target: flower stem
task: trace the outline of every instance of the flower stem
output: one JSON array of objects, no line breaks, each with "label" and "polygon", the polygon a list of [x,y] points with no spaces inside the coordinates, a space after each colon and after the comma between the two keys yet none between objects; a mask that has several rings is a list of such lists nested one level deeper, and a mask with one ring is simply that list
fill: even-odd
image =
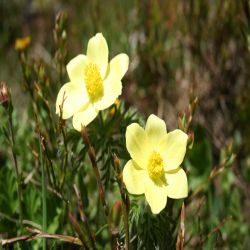
[{"label": "flower stem", "polygon": [[9,129],[10,133],[11,147],[12,154],[14,162],[15,170],[16,174],[17,186],[18,199],[19,205],[19,221],[21,229],[23,228],[23,205],[22,207],[23,203],[22,196],[23,198],[22,192],[22,188],[21,177],[19,171],[18,163],[16,154],[15,141],[13,125],[12,116],[12,105],[10,102],[8,113]]},{"label": "flower stem", "polygon": [[99,171],[97,164],[95,151],[93,147],[90,143],[88,135],[85,127],[82,127],[81,133],[85,143],[88,147],[88,154],[93,168],[97,183],[99,191],[99,195],[102,206],[103,207],[107,222],[108,226],[108,230],[110,238],[111,248],[112,249],[116,249],[114,239],[112,232],[111,222],[110,221],[109,214],[109,210],[105,197],[105,189],[101,181],[101,179]]},{"label": "flower stem", "polygon": [[95,240],[91,231],[88,221],[88,219],[84,211],[83,203],[82,202],[80,192],[75,184],[73,186],[77,199],[77,204],[80,215],[81,220],[84,225],[86,229],[86,235],[90,244],[90,249],[96,249],[95,244]]},{"label": "flower stem", "polygon": [[[42,173],[42,216],[43,214],[42,226],[43,232],[46,232],[47,228],[47,208],[46,191],[45,174],[44,164],[43,157],[43,152],[42,148],[44,148],[42,135],[40,133],[39,144],[40,161]],[[43,239],[43,250],[46,250],[46,241],[47,240]]]},{"label": "flower stem", "polygon": [[64,148],[64,152],[63,167],[61,176],[60,181],[60,185],[59,183],[60,187],[59,185],[60,190],[62,190],[65,180],[67,167],[68,161],[68,149],[66,135],[64,128],[62,126],[61,130],[63,137]]},{"label": "flower stem", "polygon": [[114,169],[116,173],[116,177],[119,187],[120,194],[122,199],[122,205],[123,219],[125,231],[125,249],[128,250],[129,250],[129,209],[130,203],[129,198],[125,190],[124,185],[122,178],[122,174],[120,166],[120,162],[118,158],[114,153],[113,155]]}]

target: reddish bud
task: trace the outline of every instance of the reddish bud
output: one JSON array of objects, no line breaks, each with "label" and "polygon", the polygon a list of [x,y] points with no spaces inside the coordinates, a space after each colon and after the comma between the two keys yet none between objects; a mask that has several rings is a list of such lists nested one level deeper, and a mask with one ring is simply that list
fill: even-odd
[{"label": "reddish bud", "polygon": [[111,220],[114,228],[118,227],[122,216],[122,202],[120,201],[116,201],[112,207],[111,212]]},{"label": "reddish bud", "polygon": [[9,100],[9,92],[5,82],[0,82],[0,105],[4,105],[2,106],[7,107]]}]

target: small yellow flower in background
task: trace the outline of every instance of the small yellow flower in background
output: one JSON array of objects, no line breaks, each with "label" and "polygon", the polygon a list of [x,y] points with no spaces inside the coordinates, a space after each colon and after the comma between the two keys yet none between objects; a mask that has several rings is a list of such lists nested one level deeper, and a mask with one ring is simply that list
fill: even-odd
[{"label": "small yellow flower in background", "polygon": [[73,116],[73,127],[80,132],[82,125],[87,126],[90,122],[94,120],[100,110],[104,110],[112,105],[121,93],[122,89],[122,85],[121,80],[128,69],[129,59],[127,55],[123,53],[116,56],[108,63],[108,55],[109,53],[107,43],[105,39],[100,32],[89,40],[86,55],[81,54],[72,59],[67,66],[67,72],[71,81],[63,85],[58,94],[56,104],[56,112],[59,116],[62,109],[62,118],[67,119]]},{"label": "small yellow flower in background", "polygon": [[23,50],[28,47],[31,41],[31,40],[30,36],[26,36],[28,37],[21,38],[17,38],[15,41],[15,49],[18,50]]},{"label": "small yellow flower in background", "polygon": [[114,103],[115,107],[112,107],[110,110],[110,114],[113,115],[115,114],[116,110],[118,110],[121,104],[121,101],[118,99],[116,99]]},{"label": "small yellow flower in background", "polygon": [[185,133],[178,129],[171,132],[167,133],[165,122],[161,119],[154,115],[150,115],[146,123],[145,129],[134,123],[128,126],[126,132],[126,147],[132,159],[127,162],[123,170],[123,180],[129,193],[137,195],[145,194],[145,197],[151,209],[152,213],[157,214],[166,207],[167,197],[175,199],[183,198],[187,197],[188,191],[187,177],[185,172],[180,166],[183,161],[185,155],[188,136]]}]

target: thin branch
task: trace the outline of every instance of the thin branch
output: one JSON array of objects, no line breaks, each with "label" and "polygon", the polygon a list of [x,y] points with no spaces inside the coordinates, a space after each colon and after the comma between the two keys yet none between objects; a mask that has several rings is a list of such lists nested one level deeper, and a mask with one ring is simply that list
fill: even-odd
[{"label": "thin branch", "polygon": [[232,219],[232,216],[227,216],[229,217],[224,218],[221,222],[217,224],[217,226],[212,229],[206,236],[202,241],[201,244],[204,244],[209,237],[211,237],[211,235],[220,230],[221,227],[227,222]]},{"label": "thin branch", "polygon": [[2,246],[16,243],[21,241],[34,240],[35,240],[39,238],[43,238],[54,239],[66,242],[77,245],[82,246],[82,243],[79,238],[65,235],[55,234],[49,234],[41,231],[41,230],[33,228],[26,227],[25,230],[33,234],[29,235],[24,235],[8,239],[4,239],[0,240],[0,242]]},{"label": "thin branch", "polygon": [[88,236],[88,237],[90,240],[91,245],[93,249],[96,249],[95,245],[95,241],[89,225],[87,216],[85,215],[84,210],[83,204],[81,199],[80,192],[77,188],[77,187],[74,183],[73,187],[76,194],[77,199],[78,211],[79,211],[81,220],[85,226]]},{"label": "thin branch", "polygon": [[127,194],[124,186],[122,174],[120,166],[120,162],[118,158],[114,153],[113,155],[114,168],[116,175],[116,177],[119,188],[120,193],[122,200],[122,207],[123,217],[125,232],[125,249],[128,250],[129,250],[129,240],[130,242],[129,235],[129,211],[130,203],[129,198]]},{"label": "thin branch", "polygon": [[184,202],[182,205],[180,222],[179,231],[177,240],[176,245],[176,250],[183,250],[184,248],[185,232],[185,207]]},{"label": "thin branch", "polygon": [[108,230],[110,238],[111,244],[111,249],[116,249],[116,245],[112,231],[111,222],[110,223],[109,213],[109,209],[106,201],[105,194],[105,189],[103,184],[102,184],[99,170],[97,164],[95,151],[93,147],[90,142],[86,129],[83,125],[82,127],[81,133],[84,141],[88,148],[88,153],[94,172],[96,179],[99,192],[99,197],[105,213],[108,226]]},{"label": "thin branch", "polygon": [[88,246],[88,242],[83,231],[80,226],[76,219],[70,211],[69,214],[68,214],[70,222],[74,229],[77,233],[83,246],[87,249],[92,249],[91,246]]},{"label": "thin branch", "polygon": [[[44,162],[43,158],[43,154],[45,150],[44,142],[44,138],[40,132],[39,133],[39,148],[40,160],[40,164],[42,172],[42,227],[43,231],[46,231],[47,229],[47,201],[46,196],[47,192],[45,176]],[[43,240],[43,250],[46,250],[46,240]]]}]

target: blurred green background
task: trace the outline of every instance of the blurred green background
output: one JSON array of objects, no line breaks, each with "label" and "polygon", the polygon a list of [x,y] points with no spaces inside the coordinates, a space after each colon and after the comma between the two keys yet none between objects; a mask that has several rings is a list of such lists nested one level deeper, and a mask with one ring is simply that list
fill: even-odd
[{"label": "blurred green background", "polygon": [[[18,142],[20,147],[26,148],[25,138],[29,131],[24,125],[29,121],[27,111],[29,103],[22,84],[23,80],[22,72],[15,46],[15,40],[20,37],[31,36],[31,43],[28,49],[31,62],[40,62],[49,66],[52,77],[56,69],[53,55],[57,49],[54,42],[53,33],[56,15],[60,11],[64,11],[67,15],[65,63],[78,54],[85,53],[88,39],[98,32],[102,32],[106,38],[110,49],[110,58],[121,52],[128,53],[130,60],[129,70],[123,82],[123,93],[121,99],[125,101],[125,107],[133,106],[137,108],[142,117],[146,117],[153,112],[164,119],[170,131],[178,126],[178,118],[187,108],[191,99],[198,97],[197,107],[192,123],[195,137],[193,149],[189,151],[185,161],[185,167],[188,173],[190,190],[191,194],[205,182],[205,188],[191,201],[187,200],[185,249],[247,249],[250,245],[250,91],[250,43],[250,2],[246,0],[183,0],[177,1],[151,0],[123,1],[109,0],[105,1],[91,0],[78,1],[40,0],[0,0],[0,80],[4,80],[11,89],[13,104],[16,110],[19,138]],[[16,204],[12,204],[10,209],[2,208],[13,199],[14,188],[11,171],[6,169],[9,154],[1,133],[0,142],[0,211],[0,236],[15,236],[16,230],[6,216],[15,217]],[[236,155],[235,160],[216,177],[207,182],[212,170],[221,165],[230,150]],[[58,81],[51,88],[54,94],[51,98],[53,104],[60,87],[68,80],[64,71],[63,82]],[[62,233],[62,221],[53,223],[52,232]],[[30,207],[29,219],[39,222],[38,212]],[[56,221],[61,214],[60,208],[51,215]],[[34,199],[33,204],[40,203],[36,194],[30,194]],[[31,156],[23,156],[22,162],[29,162]],[[6,184],[5,180],[7,175],[11,176]],[[4,121],[0,116],[0,124]]]}]

